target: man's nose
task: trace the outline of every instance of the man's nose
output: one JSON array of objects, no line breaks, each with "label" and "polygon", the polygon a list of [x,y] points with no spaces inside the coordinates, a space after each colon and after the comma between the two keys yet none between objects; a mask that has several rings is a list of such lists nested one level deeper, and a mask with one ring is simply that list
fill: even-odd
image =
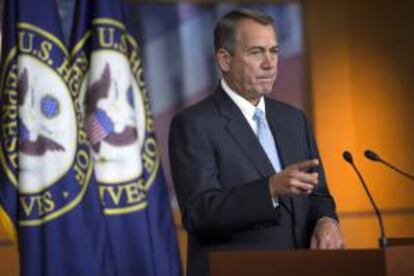
[{"label": "man's nose", "polygon": [[276,59],[275,55],[271,53],[268,53],[263,56],[262,67],[262,68],[267,69],[273,69],[276,65]]}]

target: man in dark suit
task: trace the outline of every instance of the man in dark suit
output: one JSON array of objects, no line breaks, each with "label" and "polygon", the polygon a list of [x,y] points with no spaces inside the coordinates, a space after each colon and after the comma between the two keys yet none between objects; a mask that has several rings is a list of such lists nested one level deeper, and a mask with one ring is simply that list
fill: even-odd
[{"label": "man in dark suit", "polygon": [[223,78],[213,94],[176,116],[172,122],[170,134],[170,158],[173,177],[185,228],[189,233],[188,250],[188,275],[208,275],[208,253],[213,250],[230,249],[274,248],[279,249],[308,248],[343,248],[343,241],[336,215],[334,200],[329,194],[315,141],[307,120],[302,112],[286,104],[264,97],[271,92],[277,73],[278,45],[272,19],[264,14],[246,10],[235,10],[224,16],[217,24],[214,33],[216,56]]}]

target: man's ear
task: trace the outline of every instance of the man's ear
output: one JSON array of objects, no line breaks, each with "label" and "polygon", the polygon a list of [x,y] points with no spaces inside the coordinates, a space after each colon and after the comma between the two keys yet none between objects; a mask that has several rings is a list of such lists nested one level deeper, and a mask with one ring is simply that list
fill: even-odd
[{"label": "man's ear", "polygon": [[218,64],[222,72],[226,72],[227,73],[230,69],[231,54],[226,49],[222,48],[221,48],[216,51],[216,56]]}]

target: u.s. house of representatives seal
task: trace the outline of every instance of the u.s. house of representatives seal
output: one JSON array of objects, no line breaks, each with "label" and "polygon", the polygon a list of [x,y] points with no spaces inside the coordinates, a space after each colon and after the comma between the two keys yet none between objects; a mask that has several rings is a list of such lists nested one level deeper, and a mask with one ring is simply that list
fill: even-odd
[{"label": "u.s. house of representatives seal", "polygon": [[1,161],[9,181],[18,192],[19,216],[19,224],[23,226],[35,226],[59,217],[74,208],[81,200],[87,188],[92,171],[92,165],[86,133],[81,127],[82,123],[81,111],[75,104],[74,94],[69,88],[66,75],[70,73],[68,66],[68,54],[62,42],[52,34],[35,26],[25,23],[18,23],[17,45],[8,54],[5,60],[2,77],[2,109],[1,118],[2,134],[0,156]]},{"label": "u.s. house of representatives seal", "polygon": [[[85,121],[95,166],[95,172],[99,185],[99,190],[105,214],[110,215],[124,214],[141,210],[148,204],[146,195],[154,180],[159,168],[159,154],[154,134],[153,119],[150,111],[149,102],[142,77],[142,67],[137,43],[127,32],[125,27],[121,22],[106,18],[93,20],[93,28],[91,37],[92,49],[89,70],[84,75],[81,87],[81,97],[85,103],[84,108]],[[82,45],[77,45],[78,51],[74,53],[74,64],[76,67],[76,57],[82,58]],[[80,41],[87,43],[87,38]]]}]

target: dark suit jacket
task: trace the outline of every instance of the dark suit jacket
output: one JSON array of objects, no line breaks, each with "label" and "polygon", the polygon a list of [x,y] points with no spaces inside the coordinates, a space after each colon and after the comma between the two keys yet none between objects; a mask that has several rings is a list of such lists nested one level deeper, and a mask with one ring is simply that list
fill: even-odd
[{"label": "dark suit jacket", "polygon": [[[310,195],[292,196],[284,196],[279,199],[280,204],[277,208],[273,208],[268,183],[268,177],[275,173],[272,166],[254,133],[238,107],[219,86],[214,93],[195,105],[185,110],[174,118],[171,126],[169,146],[172,174],[183,219],[183,224],[189,235],[187,271],[189,275],[208,275],[208,252],[213,250],[250,248],[273,248],[284,249],[308,247],[310,238],[316,221],[325,216],[336,219],[335,204],[327,189],[322,166],[318,167],[320,182],[315,192]],[[311,130],[303,113],[287,104],[265,98],[266,116],[273,133],[283,167],[309,158],[320,158]]]}]

